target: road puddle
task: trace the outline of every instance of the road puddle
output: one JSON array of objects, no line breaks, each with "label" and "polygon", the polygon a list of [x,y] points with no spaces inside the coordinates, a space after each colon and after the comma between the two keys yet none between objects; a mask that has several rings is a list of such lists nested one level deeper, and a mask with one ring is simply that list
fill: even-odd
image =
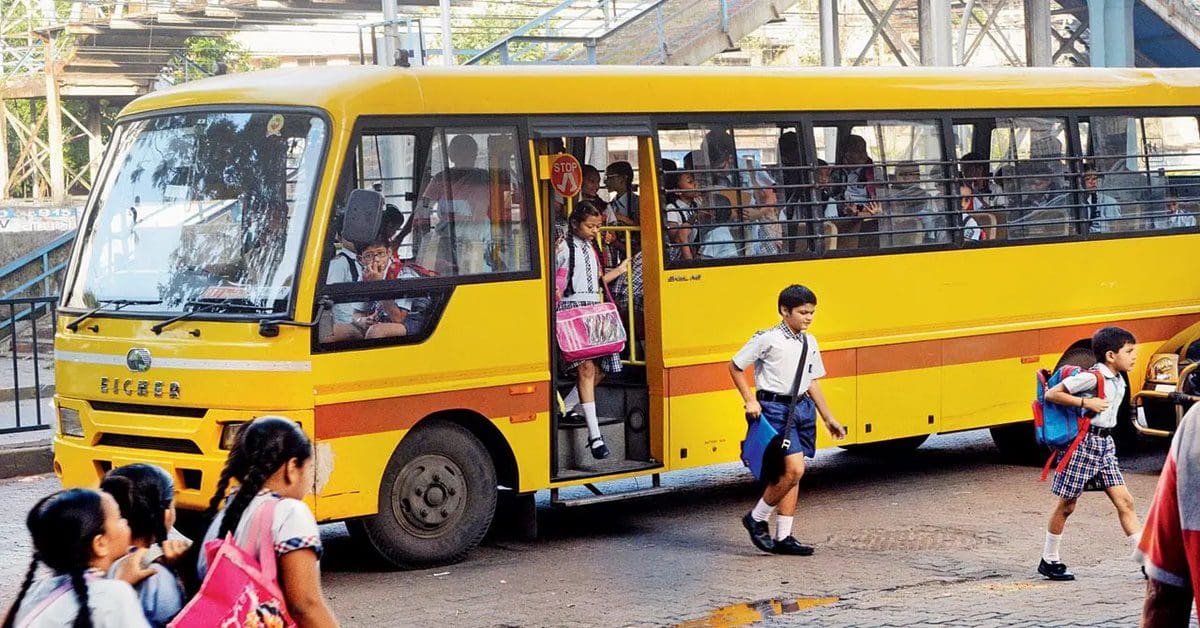
[{"label": "road puddle", "polygon": [[803,598],[771,599],[735,604],[715,609],[704,617],[677,624],[675,628],[732,628],[751,625],[770,617],[799,612],[807,609],[831,605],[839,601],[839,597],[801,597]]}]

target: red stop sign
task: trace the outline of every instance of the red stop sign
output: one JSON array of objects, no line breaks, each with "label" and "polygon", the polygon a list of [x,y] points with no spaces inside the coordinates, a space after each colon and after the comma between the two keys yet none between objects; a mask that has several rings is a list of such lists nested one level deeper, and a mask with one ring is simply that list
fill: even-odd
[{"label": "red stop sign", "polygon": [[582,184],[582,169],[580,163],[572,154],[560,154],[552,161],[550,178],[553,188],[564,197],[574,197],[580,192]]}]

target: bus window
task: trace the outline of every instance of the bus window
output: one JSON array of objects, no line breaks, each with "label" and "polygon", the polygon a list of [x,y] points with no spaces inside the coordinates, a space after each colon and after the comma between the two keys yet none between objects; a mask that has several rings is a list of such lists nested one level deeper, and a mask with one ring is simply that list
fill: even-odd
[{"label": "bus window", "polygon": [[[790,189],[780,188],[784,162],[780,157],[780,136],[792,128],[773,125],[730,128],[717,125],[693,125],[683,129],[663,129],[658,133],[662,156],[681,166],[663,180],[664,206],[667,213],[664,221],[669,260],[773,256],[795,251],[807,251],[807,232],[808,215],[799,195],[803,194],[802,179],[797,177],[801,168],[798,142],[792,141],[794,155],[789,155],[786,165],[793,171],[786,176],[796,179]],[[794,216],[788,215],[787,193],[792,193]],[[680,234],[685,234],[688,241],[681,240]]]},{"label": "bus window", "polygon": [[530,270],[528,214],[523,208],[524,198],[515,129],[463,129],[445,128],[435,132],[421,179],[422,185],[414,211],[412,234],[417,263],[440,276],[458,276]]},{"label": "bus window", "polygon": [[1002,194],[992,196],[991,212],[997,219],[999,237],[1018,238],[1041,238],[1074,234],[1074,198],[1070,184],[1071,173],[1066,164],[1067,153],[1066,122],[1060,118],[999,118],[992,132],[990,157],[995,174],[994,178]]},{"label": "bus window", "polygon": [[815,146],[830,175],[818,177],[817,188],[823,202],[823,215],[836,224],[838,249],[870,249],[916,246],[949,242],[953,217],[947,210],[944,172],[939,125],[932,121],[877,120],[853,125],[818,124],[814,129]]},{"label": "bus window", "polygon": [[1082,188],[1084,216],[1091,234],[1195,227],[1196,178],[1193,174],[1200,159],[1200,138],[1195,117],[1160,117],[1095,116],[1080,123],[1080,140],[1089,159]]}]

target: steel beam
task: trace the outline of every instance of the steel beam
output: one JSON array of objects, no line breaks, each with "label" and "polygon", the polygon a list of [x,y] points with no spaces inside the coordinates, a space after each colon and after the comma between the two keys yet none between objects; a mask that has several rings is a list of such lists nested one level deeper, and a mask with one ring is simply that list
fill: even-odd
[{"label": "steel beam", "polygon": [[[950,0],[918,0],[920,56],[921,64],[927,66],[950,66],[955,65],[952,44],[952,33]],[[970,2],[966,10],[970,10]]]},{"label": "steel beam", "polygon": [[102,127],[101,104],[98,99],[90,99],[86,102],[88,106],[86,119],[88,142],[88,151],[89,159],[88,168],[90,187],[95,187],[104,147],[102,136]]},{"label": "steel beam", "polygon": [[1133,67],[1135,58],[1135,44],[1133,36],[1133,10],[1134,0],[1087,0],[1088,8],[1089,49],[1090,62],[1093,67]]},{"label": "steel beam", "polygon": [[826,66],[837,66],[841,64],[838,25],[838,0],[819,0],[819,6],[821,57],[821,65]]},{"label": "steel beam", "polygon": [[1027,65],[1032,66],[1053,66],[1052,34],[1050,0],[1023,0],[1024,4]]}]

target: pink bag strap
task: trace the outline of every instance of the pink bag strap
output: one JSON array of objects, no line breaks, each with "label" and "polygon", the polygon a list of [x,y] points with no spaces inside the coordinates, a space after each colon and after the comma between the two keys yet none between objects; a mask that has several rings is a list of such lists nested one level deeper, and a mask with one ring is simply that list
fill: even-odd
[{"label": "pink bag strap", "polygon": [[255,514],[250,526],[254,532],[258,542],[258,556],[260,570],[273,580],[277,580],[277,569],[272,532],[275,511],[280,499],[272,496],[263,504]]},{"label": "pink bag strap", "polygon": [[[73,588],[69,575],[66,580],[33,608],[23,619],[19,626],[23,628],[33,625],[37,618],[49,608],[54,603]],[[85,573],[85,583],[89,575]]]}]

